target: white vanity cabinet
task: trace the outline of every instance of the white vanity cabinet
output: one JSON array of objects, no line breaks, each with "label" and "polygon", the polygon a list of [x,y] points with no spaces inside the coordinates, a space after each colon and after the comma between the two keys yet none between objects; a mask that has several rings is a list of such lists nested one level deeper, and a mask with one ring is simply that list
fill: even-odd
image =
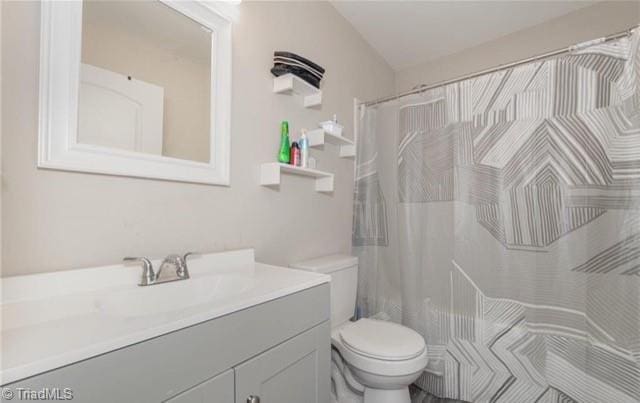
[{"label": "white vanity cabinet", "polygon": [[[330,391],[330,369],[329,285],[325,283],[316,286],[132,345],[2,386],[15,390],[22,388],[37,390],[45,388],[72,388],[74,402],[103,402],[240,403],[328,403]],[[251,396],[257,397],[252,401],[247,399]]]}]

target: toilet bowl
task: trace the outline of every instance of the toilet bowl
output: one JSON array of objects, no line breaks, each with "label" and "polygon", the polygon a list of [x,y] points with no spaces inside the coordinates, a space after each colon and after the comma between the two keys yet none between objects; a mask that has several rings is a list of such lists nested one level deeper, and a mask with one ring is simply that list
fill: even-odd
[{"label": "toilet bowl", "polygon": [[361,319],[357,321],[344,324],[332,332],[332,344],[340,354],[345,366],[342,374],[352,388],[362,391],[364,403],[410,403],[408,386],[420,376],[427,364],[427,351],[423,338],[413,330],[397,324],[369,319]]},{"label": "toilet bowl", "polygon": [[365,318],[352,322],[356,299],[358,264],[356,257],[342,255],[334,255],[290,265],[294,268],[330,274],[332,345],[333,349],[331,371],[333,400],[338,403],[410,403],[408,386],[418,378],[427,364],[427,351],[423,337],[411,329],[395,323]]}]

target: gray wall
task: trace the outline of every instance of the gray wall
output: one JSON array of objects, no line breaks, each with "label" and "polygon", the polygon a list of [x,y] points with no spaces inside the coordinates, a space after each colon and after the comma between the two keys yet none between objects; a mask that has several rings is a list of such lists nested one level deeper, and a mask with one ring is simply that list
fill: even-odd
[{"label": "gray wall", "polygon": [[396,86],[398,91],[406,91],[417,85],[435,83],[522,59],[621,31],[640,23],[640,1],[605,1],[538,25],[523,30],[473,48],[423,64],[397,72],[396,77]]},{"label": "gray wall", "polygon": [[[123,255],[138,254],[159,257],[173,251],[194,250],[213,251],[255,246],[258,260],[278,264],[332,252],[350,250],[353,162],[337,158],[335,150],[327,146],[326,152],[312,151],[322,168],[336,173],[336,188],[332,197],[315,193],[312,181],[286,176],[279,192],[258,186],[258,163],[273,160],[278,146],[279,120],[289,119],[293,130],[310,126],[337,113],[352,137],[352,98],[371,99],[394,93],[394,73],[329,4],[313,2],[264,3],[244,1],[240,6],[240,16],[234,27],[232,150],[231,188],[40,170],[36,169],[39,14],[39,3],[2,2],[2,156],[2,276],[77,268],[118,262]],[[621,30],[640,22],[640,2],[605,2],[468,50],[395,74],[396,89],[404,90],[421,83],[437,82]],[[273,49],[293,50],[314,60],[327,68],[321,111],[305,110],[295,98],[272,94],[269,70]]]},{"label": "gray wall", "polygon": [[[259,163],[275,160],[279,140],[279,122],[287,118],[296,134],[301,127],[312,127],[336,113],[346,126],[346,135],[352,137],[352,98],[371,99],[392,93],[394,88],[394,73],[329,3],[313,2],[278,3],[272,2],[243,2],[233,32],[232,184],[229,188],[36,169],[39,35],[39,2],[2,2],[2,143],[2,275],[6,276],[86,267],[117,262],[125,255],[163,256],[168,253],[190,250],[211,251],[256,247],[257,260],[277,264],[334,252],[349,252],[351,240],[353,161],[337,158],[337,151],[329,146],[322,152],[314,150],[320,168],[336,173],[335,193],[331,195],[316,194],[309,179],[286,176],[279,192],[258,185]],[[326,67],[322,110],[305,110],[298,99],[272,93],[271,65],[273,50],[294,50]]]}]

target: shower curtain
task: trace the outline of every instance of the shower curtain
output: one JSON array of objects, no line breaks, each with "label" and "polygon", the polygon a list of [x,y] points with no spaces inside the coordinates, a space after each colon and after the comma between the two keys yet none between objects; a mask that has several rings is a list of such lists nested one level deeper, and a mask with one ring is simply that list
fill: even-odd
[{"label": "shower curtain", "polygon": [[433,396],[471,402],[578,402],[613,403],[640,402],[640,35],[637,29],[631,36],[608,42],[598,41],[575,46],[571,52],[557,58],[535,62],[437,88],[422,94],[360,110],[354,205],[353,247],[360,259],[359,314],[403,323],[425,336],[430,364],[415,385]]}]

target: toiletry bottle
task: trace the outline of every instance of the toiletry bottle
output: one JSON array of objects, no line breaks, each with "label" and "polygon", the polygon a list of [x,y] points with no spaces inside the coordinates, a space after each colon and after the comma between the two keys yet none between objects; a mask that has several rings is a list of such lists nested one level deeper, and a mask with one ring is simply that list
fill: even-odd
[{"label": "toiletry bottle", "polygon": [[291,146],[290,151],[290,164],[294,166],[300,166],[300,150],[297,142],[294,141]]},{"label": "toiletry bottle", "polygon": [[279,162],[284,163],[289,163],[290,159],[290,151],[289,130],[289,126],[287,121],[282,121],[281,126],[281,138],[278,159]]},{"label": "toiletry bottle", "polygon": [[306,135],[306,130],[302,128],[301,132],[301,136],[298,142],[298,143],[300,150],[300,166],[304,168],[308,167],[309,144]]}]

